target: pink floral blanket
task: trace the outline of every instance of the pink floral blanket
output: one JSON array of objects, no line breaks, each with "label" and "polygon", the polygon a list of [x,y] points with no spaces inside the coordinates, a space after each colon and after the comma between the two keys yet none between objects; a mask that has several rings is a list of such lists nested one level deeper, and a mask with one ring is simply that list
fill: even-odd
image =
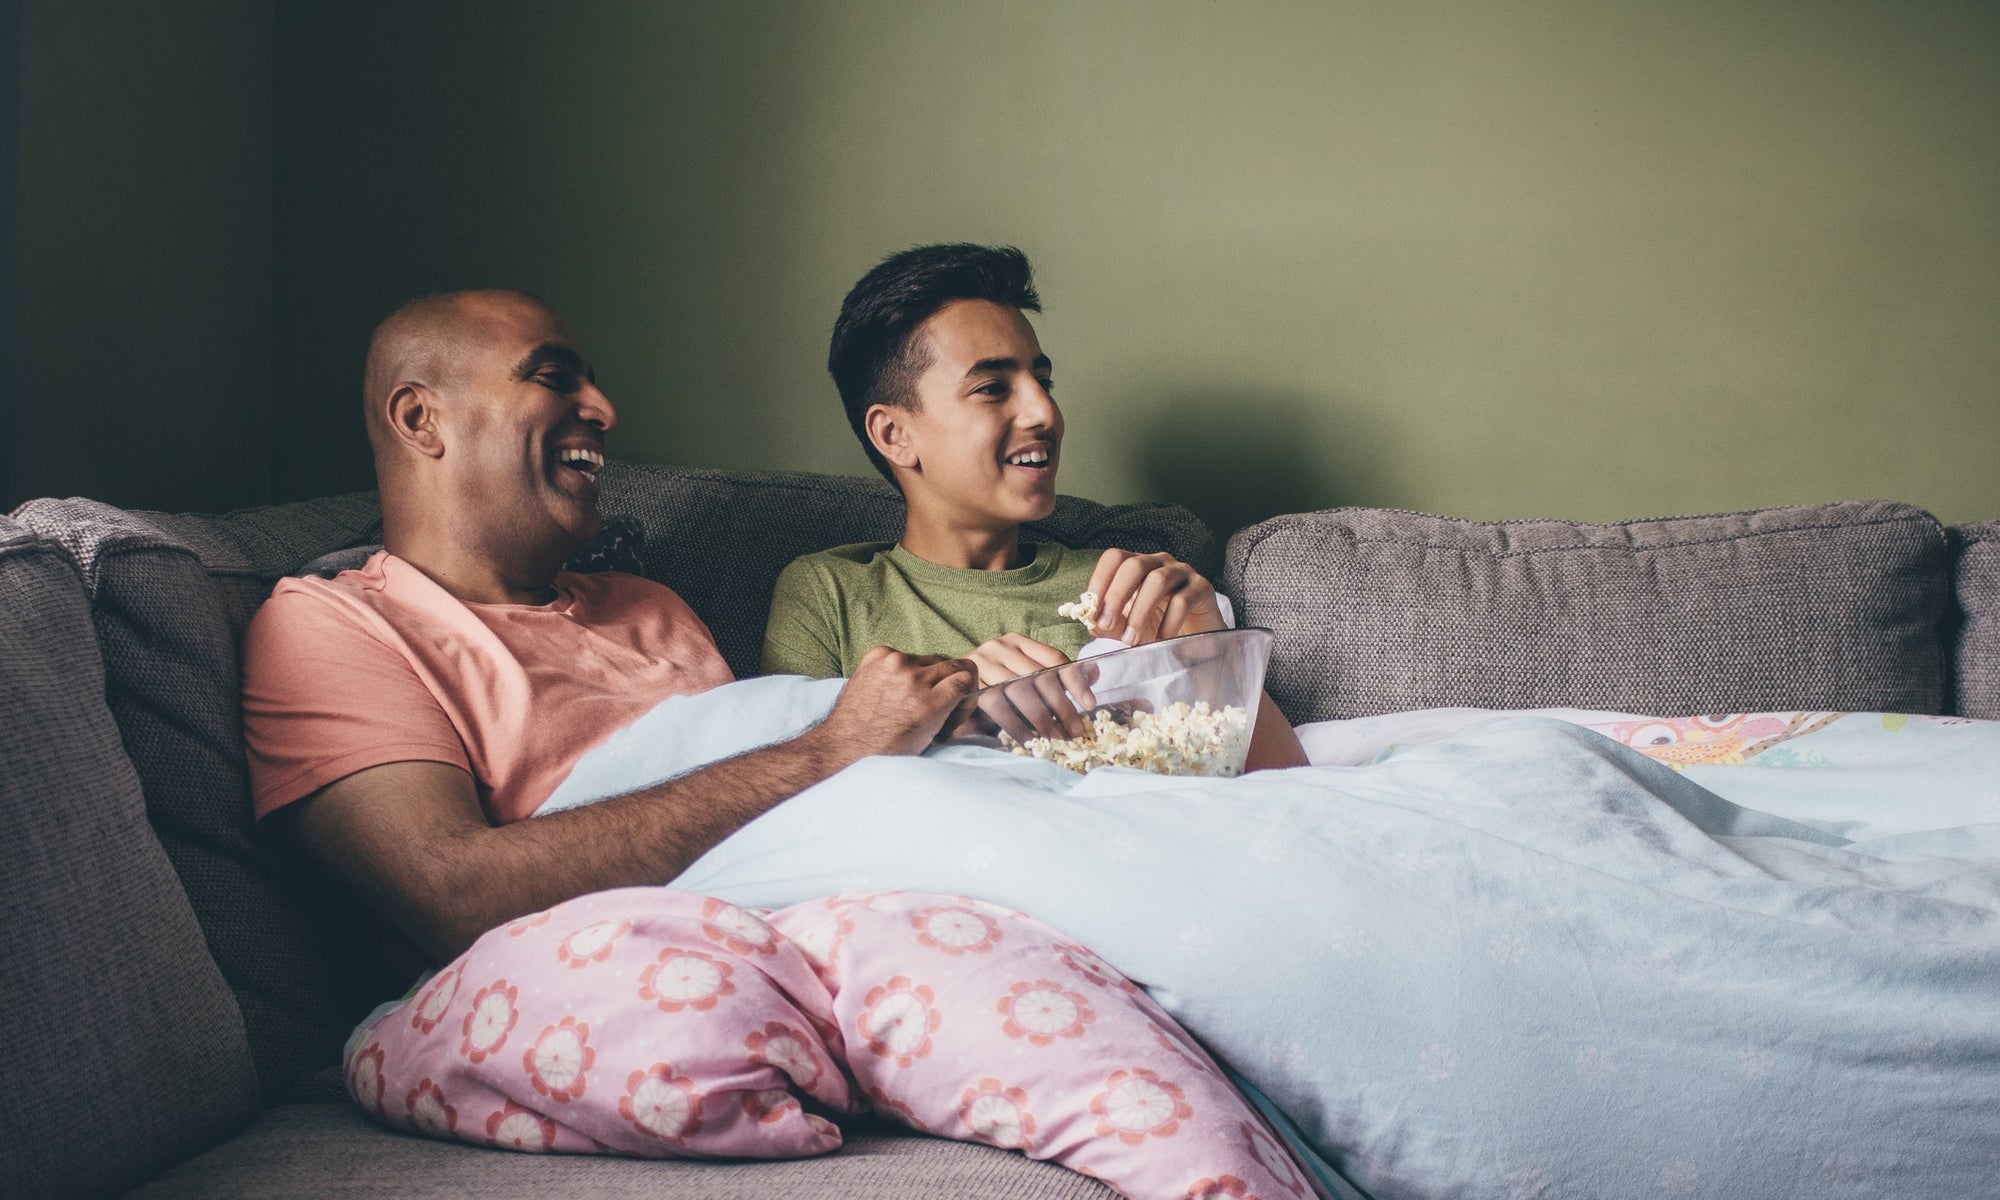
[{"label": "pink floral blanket", "polygon": [[1151,998],[1084,947],[1023,914],[975,900],[908,892],[838,897],[759,912],[667,888],[632,888],[587,895],[491,931],[405,1003],[379,1015],[357,1035],[345,1066],[350,1093],[373,1118],[411,1132],[528,1152],[614,1153],[644,1157],[797,1157],[831,1152],[842,1144],[834,1117],[870,1109],[923,1132],[1018,1150],[1098,1178],[1129,1197],[1304,1199],[1314,1190],[1266,1125],[1207,1055]]}]

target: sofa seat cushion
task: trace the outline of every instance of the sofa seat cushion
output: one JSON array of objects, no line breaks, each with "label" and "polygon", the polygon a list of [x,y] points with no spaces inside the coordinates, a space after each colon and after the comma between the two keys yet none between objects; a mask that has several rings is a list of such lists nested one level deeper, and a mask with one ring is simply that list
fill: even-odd
[{"label": "sofa seat cushion", "polygon": [[147,823],[140,784],[104,699],[103,672],[82,584],[65,552],[0,516],[0,859],[0,1012],[6,1015],[6,1063],[0,1101],[5,1189],[21,1196],[99,1195],[127,1187],[169,1163],[207,1147],[248,1121],[258,1106],[257,1083],[238,1005],[203,943],[202,933],[164,850]]},{"label": "sofa seat cushion", "polygon": [[2000,521],[1956,526],[1951,532],[1956,553],[1955,585],[1959,615],[1956,647],[1955,710],[1962,715],[1986,719],[2000,719]]},{"label": "sofa seat cushion", "polygon": [[617,1200],[622,1197],[699,1200],[930,1200],[942,1196],[962,1200],[1113,1200],[1117,1194],[1101,1183],[1052,1165],[992,1147],[890,1132],[869,1122],[872,1132],[853,1131],[841,1151],[821,1158],[765,1162],[713,1162],[522,1154],[391,1133],[370,1123],[350,1104],[285,1104],[265,1111],[249,1130],[128,1193],[131,1200],[224,1200],[231,1197],[314,1200],[369,1197],[480,1197],[486,1200]]},{"label": "sofa seat cushion", "polygon": [[1869,501],[1595,525],[1551,521],[1473,522],[1399,511],[1346,509],[1278,517],[1242,531],[1231,540],[1226,584],[1247,624],[1273,628],[1277,640],[1266,684],[1293,721],[1334,719],[1445,705],[1502,708],[1569,706],[1669,715],[1815,708],[1940,713],[1947,697],[1941,624],[1950,580],[1943,531],[1932,516],[1909,505]]}]

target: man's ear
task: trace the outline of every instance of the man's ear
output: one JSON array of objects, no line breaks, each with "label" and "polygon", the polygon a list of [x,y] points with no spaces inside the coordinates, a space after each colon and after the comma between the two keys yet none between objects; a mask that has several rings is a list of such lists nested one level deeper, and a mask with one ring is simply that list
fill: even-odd
[{"label": "man's ear", "polygon": [[906,420],[908,410],[885,404],[875,404],[864,413],[864,427],[871,443],[882,457],[894,466],[907,470],[915,470],[919,464],[919,458],[910,440]]},{"label": "man's ear", "polygon": [[387,399],[387,422],[392,437],[398,442],[427,457],[438,458],[444,454],[444,444],[439,427],[437,397],[433,391],[421,383],[407,381],[398,384]]}]

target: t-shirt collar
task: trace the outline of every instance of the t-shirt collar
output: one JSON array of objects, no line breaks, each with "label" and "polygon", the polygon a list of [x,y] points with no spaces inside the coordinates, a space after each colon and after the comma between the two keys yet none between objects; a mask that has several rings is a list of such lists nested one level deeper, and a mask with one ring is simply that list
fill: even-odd
[{"label": "t-shirt collar", "polygon": [[996,571],[946,566],[919,557],[897,542],[887,552],[888,559],[909,577],[940,585],[984,590],[998,584],[1016,585],[1034,583],[1046,578],[1057,569],[1061,558],[1061,548],[1050,543],[1021,543],[1031,556],[1022,566]]}]

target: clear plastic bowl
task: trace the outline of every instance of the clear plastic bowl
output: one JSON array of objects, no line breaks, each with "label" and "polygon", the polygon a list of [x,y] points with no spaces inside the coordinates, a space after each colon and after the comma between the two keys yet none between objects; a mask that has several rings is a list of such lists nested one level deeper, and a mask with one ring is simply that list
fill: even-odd
[{"label": "clear plastic bowl", "polygon": [[978,690],[962,702],[945,725],[945,741],[997,746],[1053,761],[1081,772],[1107,765],[1129,766],[1164,774],[1234,776],[1243,771],[1273,637],[1267,629],[1243,628],[1188,635],[1089,657]]}]

